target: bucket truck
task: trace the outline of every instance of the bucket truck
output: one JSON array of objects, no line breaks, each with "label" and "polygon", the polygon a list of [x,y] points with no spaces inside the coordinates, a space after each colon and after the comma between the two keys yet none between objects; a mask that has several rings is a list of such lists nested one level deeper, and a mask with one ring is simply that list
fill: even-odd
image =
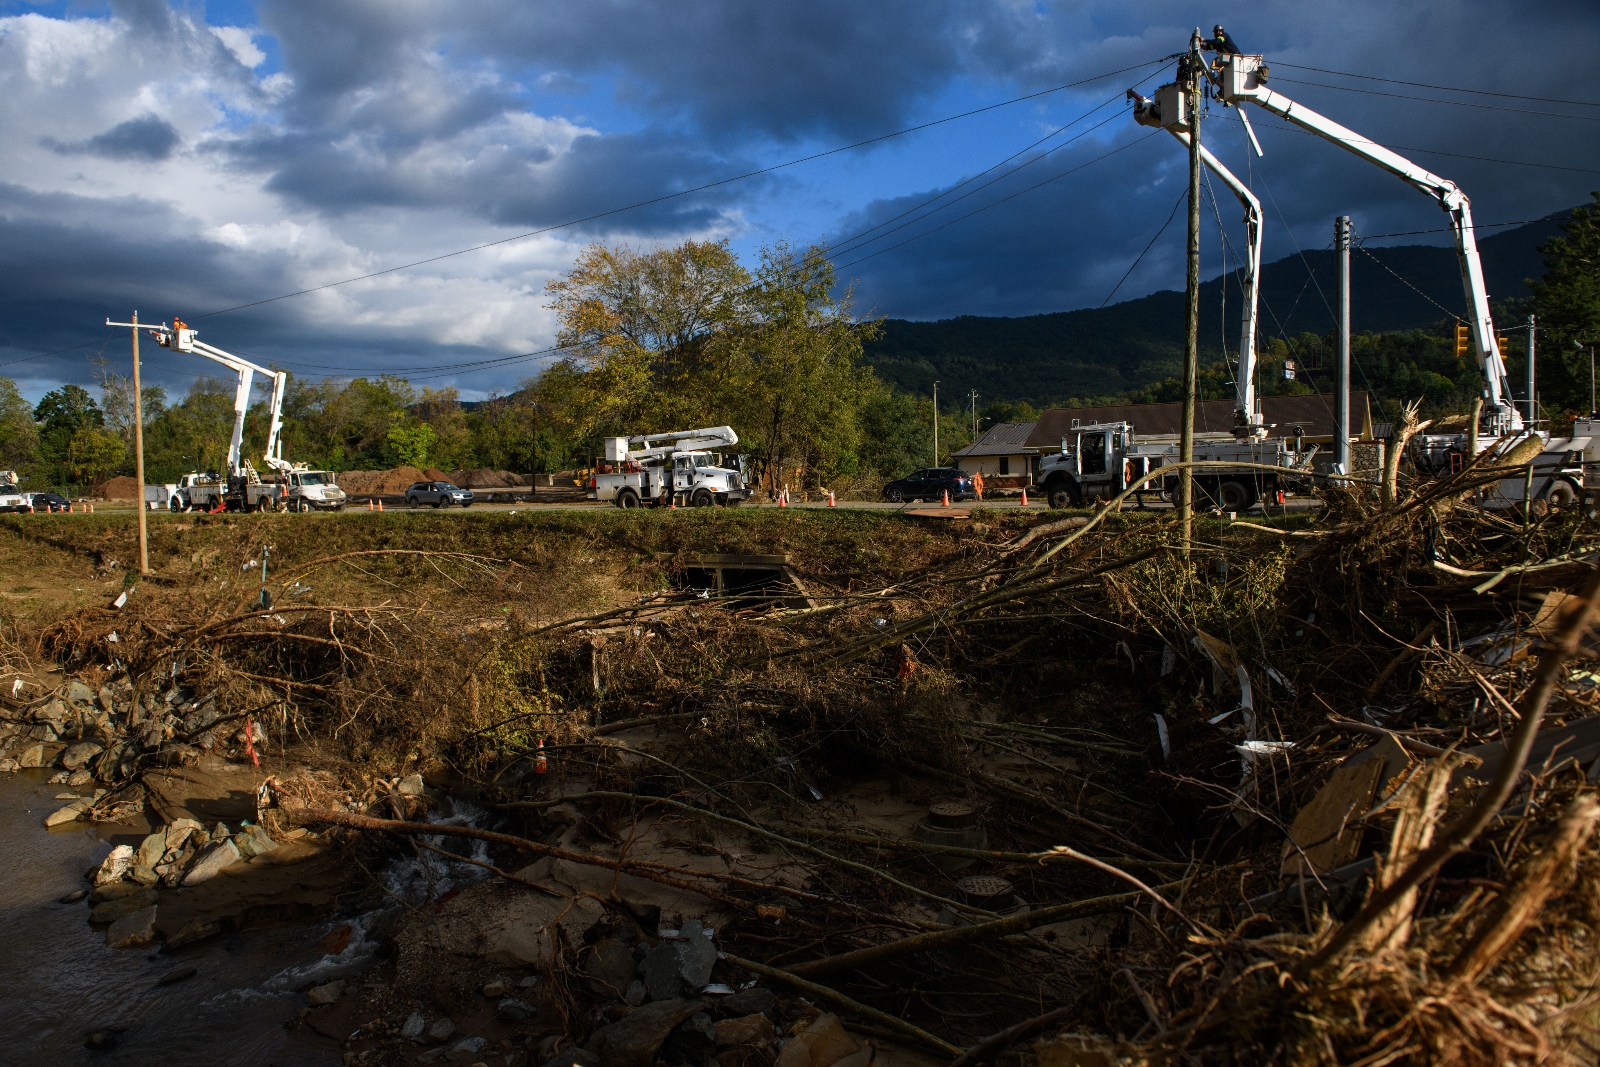
[{"label": "bucket truck", "polygon": [[0,470],[0,512],[16,512],[27,511],[29,507],[28,499],[20,492],[18,473],[11,470]]},{"label": "bucket truck", "polygon": [[723,467],[715,451],[734,447],[739,438],[730,426],[715,427],[629,437],[608,437],[603,440],[604,462],[590,480],[588,498],[627,508],[644,506],[690,506],[735,505],[752,495],[739,470]]},{"label": "bucket truck", "polygon": [[[163,348],[200,355],[230,368],[238,375],[234,406],[235,415],[224,477],[198,473],[184,474],[176,485],[159,487],[170,510],[211,509],[224,505],[228,510],[340,510],[346,505],[346,494],[336,485],[334,474],[285,461],[281,455],[282,408],[287,377],[285,372],[271,370],[198,340],[196,331],[177,318],[172,326],[143,326]],[[268,432],[263,459],[272,472],[265,480],[243,453],[243,429],[256,373],[269,377],[273,383]]]},{"label": "bucket truck", "polygon": [[[1587,439],[1553,438],[1527,427],[1514,407],[1503,357],[1499,351],[1474,230],[1469,199],[1460,187],[1268,87],[1270,70],[1262,54],[1240,54],[1219,27],[1215,41],[1201,42],[1201,49],[1218,53],[1209,65],[1193,55],[1225,105],[1237,105],[1255,149],[1260,154],[1243,105],[1251,103],[1382,168],[1437,201],[1449,218],[1469,311],[1468,323],[1476,360],[1485,380],[1478,450],[1505,449],[1525,433],[1535,433],[1547,443],[1534,463],[1533,498],[1553,501],[1575,499],[1582,469],[1571,457],[1587,448]],[[1418,468],[1445,470],[1465,459],[1469,434],[1421,435],[1415,439]],[[1527,488],[1525,476],[1506,478],[1488,495],[1487,506],[1501,508],[1522,505]]]},{"label": "bucket truck", "polygon": [[[1295,473],[1307,470],[1316,449],[1306,453],[1285,439],[1268,439],[1268,427],[1261,414],[1255,390],[1258,277],[1262,252],[1261,204],[1252,192],[1202,144],[1200,158],[1234,194],[1244,208],[1248,242],[1244,275],[1233,441],[1197,440],[1194,445],[1195,460],[1283,467],[1284,475],[1252,469],[1205,468],[1194,475],[1196,493],[1226,511],[1244,511],[1262,499],[1281,501],[1283,491],[1296,483]],[[1126,489],[1132,480],[1179,459],[1178,445],[1170,442],[1139,441],[1134,424],[1121,422],[1080,427],[1062,441],[1060,453],[1041,459],[1039,478],[1051,507],[1078,506],[1091,499],[1109,497]],[[1130,90],[1136,122],[1166,130],[1187,147],[1191,141],[1186,96],[1179,84],[1161,86],[1152,100]],[[1176,489],[1175,475],[1151,489],[1168,494]]]}]

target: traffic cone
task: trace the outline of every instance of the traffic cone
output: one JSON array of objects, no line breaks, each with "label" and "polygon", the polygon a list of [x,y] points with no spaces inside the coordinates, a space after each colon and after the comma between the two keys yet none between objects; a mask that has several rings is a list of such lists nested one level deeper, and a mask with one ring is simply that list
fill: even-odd
[{"label": "traffic cone", "polygon": [[377,511],[380,512],[384,511],[383,502],[380,497],[377,501]]},{"label": "traffic cone", "polygon": [[828,507],[832,508],[836,507],[835,495],[834,491],[829,490]]},{"label": "traffic cone", "polygon": [[950,507],[949,493],[947,489],[943,491],[942,498],[942,507]]},{"label": "traffic cone", "polygon": [[374,509],[373,500],[369,496],[368,507],[369,512],[372,512]]},{"label": "traffic cone", "polygon": [[544,750],[545,746],[543,738],[538,741],[538,746],[535,757],[535,765],[534,769],[536,774],[544,774],[548,773],[548,762],[546,754]]},{"label": "traffic cone", "polygon": [[785,490],[780,492],[778,502],[778,506],[781,508],[787,508],[787,491]]},{"label": "traffic cone", "polygon": [[1028,507],[1028,499],[1025,486],[1022,490],[1021,499],[1021,507]]}]

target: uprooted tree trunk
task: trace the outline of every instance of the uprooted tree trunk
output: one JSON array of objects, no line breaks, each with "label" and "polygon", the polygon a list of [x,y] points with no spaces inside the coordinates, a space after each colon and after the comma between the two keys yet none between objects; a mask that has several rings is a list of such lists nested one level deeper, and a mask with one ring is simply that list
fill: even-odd
[{"label": "uprooted tree trunk", "polygon": [[1414,401],[1407,404],[1402,411],[1402,423],[1393,437],[1386,455],[1381,490],[1382,503],[1387,507],[1396,503],[1399,465],[1411,438],[1431,425],[1433,420],[1418,421],[1417,416],[1420,402]]}]

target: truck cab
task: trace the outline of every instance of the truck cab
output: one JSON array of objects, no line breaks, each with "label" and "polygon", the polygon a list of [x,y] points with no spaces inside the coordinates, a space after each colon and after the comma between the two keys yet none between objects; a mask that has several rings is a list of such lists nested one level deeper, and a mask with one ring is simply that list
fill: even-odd
[{"label": "truck cab", "polygon": [[303,511],[316,510],[342,510],[347,504],[347,493],[336,484],[336,477],[332,472],[305,468],[297,466],[281,475],[285,491],[285,503],[289,510]]},{"label": "truck cab", "polygon": [[1070,435],[1062,437],[1059,454],[1042,457],[1038,477],[1050,506],[1057,508],[1082,505],[1094,499],[1107,499],[1125,490],[1132,479],[1161,465],[1162,451],[1154,452],[1137,444],[1132,425],[1126,421],[1075,427]]}]

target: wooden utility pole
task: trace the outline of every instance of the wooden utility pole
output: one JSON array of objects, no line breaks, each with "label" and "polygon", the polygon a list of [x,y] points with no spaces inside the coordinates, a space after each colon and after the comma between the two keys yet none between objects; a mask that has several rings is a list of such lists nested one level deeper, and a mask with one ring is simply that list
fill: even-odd
[{"label": "wooden utility pole", "polygon": [[1178,481],[1178,501],[1180,536],[1185,553],[1189,552],[1193,531],[1193,509],[1194,487],[1191,463],[1194,457],[1194,431],[1198,354],[1200,261],[1200,223],[1201,141],[1200,118],[1202,64],[1199,29],[1191,38],[1191,48],[1184,61],[1185,96],[1189,133],[1189,169],[1186,334],[1183,379],[1183,413],[1180,444],[1180,461],[1183,465]]},{"label": "wooden utility pole", "polygon": [[140,556],[140,574],[149,574],[148,552],[147,507],[145,500],[145,485],[142,428],[142,397],[139,348],[138,319],[136,310],[132,317],[132,376],[134,428],[133,432],[136,466],[139,550]]},{"label": "wooden utility pole", "polygon": [[938,422],[939,416],[937,399],[938,395],[938,387],[940,383],[937,379],[933,384],[933,458],[932,467],[939,468]]},{"label": "wooden utility pole", "polygon": [[1339,309],[1337,337],[1337,371],[1335,389],[1335,460],[1341,474],[1352,473],[1350,391],[1351,345],[1351,287],[1350,262],[1351,232],[1349,216],[1337,216],[1335,222],[1335,242],[1338,260]]}]

